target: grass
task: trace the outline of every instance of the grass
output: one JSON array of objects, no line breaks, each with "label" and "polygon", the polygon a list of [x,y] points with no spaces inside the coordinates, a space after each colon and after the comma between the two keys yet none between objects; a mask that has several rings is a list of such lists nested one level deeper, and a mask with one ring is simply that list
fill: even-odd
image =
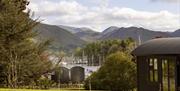
[{"label": "grass", "polygon": [[43,90],[39,90],[25,89],[0,89],[0,91],[87,91],[89,90],[77,89],[55,89]]}]

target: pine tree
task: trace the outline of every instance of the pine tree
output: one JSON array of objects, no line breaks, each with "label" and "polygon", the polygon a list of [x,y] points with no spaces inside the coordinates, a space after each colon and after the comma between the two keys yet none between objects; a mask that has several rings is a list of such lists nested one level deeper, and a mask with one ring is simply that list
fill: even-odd
[{"label": "pine tree", "polygon": [[24,13],[23,11],[28,3],[24,0],[0,0],[0,51],[0,66],[2,69],[0,72],[1,75],[0,84],[6,85],[12,88],[16,88],[20,85],[29,85],[34,82],[35,82],[39,79],[41,75],[40,73],[46,72],[46,70],[49,70],[51,66],[51,62],[46,58],[45,60],[44,56],[46,53],[46,49],[49,42],[38,43],[37,41],[34,41],[37,34],[35,31],[32,31],[34,27],[38,24],[37,20],[33,20],[29,18],[30,13]]}]

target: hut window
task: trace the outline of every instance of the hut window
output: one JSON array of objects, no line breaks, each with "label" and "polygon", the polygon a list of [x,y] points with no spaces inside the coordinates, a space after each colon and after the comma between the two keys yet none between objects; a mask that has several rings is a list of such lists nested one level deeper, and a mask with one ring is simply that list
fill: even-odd
[{"label": "hut window", "polygon": [[176,59],[170,58],[168,59],[162,60],[162,80],[163,78],[162,82],[162,86],[164,90],[171,91],[175,91],[175,61],[172,61]]},{"label": "hut window", "polygon": [[156,58],[150,58],[149,61],[149,78],[151,82],[157,82],[158,80],[158,66],[157,62],[158,62]]}]

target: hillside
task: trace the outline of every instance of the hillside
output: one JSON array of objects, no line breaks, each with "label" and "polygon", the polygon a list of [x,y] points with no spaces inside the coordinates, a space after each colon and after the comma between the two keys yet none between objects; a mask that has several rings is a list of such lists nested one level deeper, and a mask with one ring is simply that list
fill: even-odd
[{"label": "hillside", "polygon": [[174,37],[180,37],[180,29],[176,30],[175,32],[171,33],[171,36]]},{"label": "hillside", "polygon": [[37,26],[34,30],[38,31],[40,35],[38,37],[39,40],[49,39],[53,41],[52,43],[52,47],[51,48],[55,50],[60,49],[67,50],[65,51],[70,51],[70,50],[83,45],[84,43],[85,45],[85,41],[82,40],[78,37],[69,32],[68,31],[57,26],[44,24],[41,24]]},{"label": "hillside", "polygon": [[125,39],[129,37],[130,37],[138,41],[139,39],[140,38],[142,42],[144,42],[153,38],[158,37],[180,37],[180,30],[178,30],[174,32],[164,32],[154,31],[142,28],[133,27],[123,28],[124,27],[120,28],[115,26],[110,27],[106,29],[102,32],[96,32],[91,29],[87,28],[79,28],[64,26],[58,26],[43,24],[41,24],[35,28],[40,34],[41,35],[37,38],[40,40],[45,39],[49,39],[53,40],[53,44],[51,48],[56,50],[59,49],[63,49],[68,51],[77,47],[81,47],[82,46],[87,42],[92,42],[97,40],[101,40],[118,39]]},{"label": "hillside", "polygon": [[70,32],[74,34],[75,33],[80,32],[80,30],[78,30],[74,27],[66,26],[62,25],[58,25],[58,27],[59,27]]},{"label": "hillside", "polygon": [[110,33],[119,29],[119,27],[113,26],[110,27],[106,29],[101,33],[104,35]]},{"label": "hillside", "polygon": [[[114,28],[114,31],[111,27],[105,30],[106,33],[103,34],[100,38],[102,40],[117,39],[125,39],[129,37],[134,38],[132,39],[138,40],[140,38],[142,42],[149,40],[153,38],[161,36],[162,37],[168,37],[170,36],[169,33],[163,32],[159,32],[146,29],[142,28],[133,27],[123,28]],[[110,31],[107,30],[110,29]]]},{"label": "hillside", "polygon": [[88,42],[92,42],[97,40],[99,37],[101,33],[100,32],[96,32],[88,28],[78,28],[77,29],[81,31],[76,33],[75,34],[75,35]]},{"label": "hillside", "polygon": [[67,26],[59,25],[59,27],[68,31],[79,37],[81,39],[87,42],[91,42],[95,41],[99,38],[100,32],[97,32],[89,28],[84,27],[80,28],[71,27]]}]

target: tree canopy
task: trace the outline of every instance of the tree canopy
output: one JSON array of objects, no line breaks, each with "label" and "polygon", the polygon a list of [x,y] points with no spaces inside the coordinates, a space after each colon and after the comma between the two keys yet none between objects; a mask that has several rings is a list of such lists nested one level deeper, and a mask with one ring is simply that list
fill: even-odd
[{"label": "tree canopy", "polygon": [[0,0],[0,52],[0,68],[2,68],[0,71],[0,82],[1,86],[6,86],[14,88],[21,85],[28,85],[34,83],[36,83],[41,76],[40,72],[41,73],[50,69],[51,67],[51,62],[47,59],[49,58],[44,58],[44,57],[46,53],[46,49],[49,44],[50,43],[46,41],[42,42],[36,42],[34,37],[38,34],[36,32],[31,30],[39,23],[37,20],[33,20],[29,18],[30,13],[28,12],[25,14],[23,11],[28,3],[27,2],[26,0]]},{"label": "tree canopy", "polygon": [[130,57],[126,54],[122,52],[116,52],[118,53],[114,53],[107,57],[106,61],[105,62],[96,73],[95,71],[91,76],[87,78],[84,85],[86,89],[90,89],[89,87],[91,83],[91,89],[96,90],[102,90],[119,91],[129,91],[135,88],[136,86],[136,68],[135,63],[132,62]]},{"label": "tree canopy", "polygon": [[104,63],[106,57],[111,54],[116,52],[119,51],[126,53],[130,53],[131,50],[135,47],[135,43],[133,39],[131,38],[127,38],[129,39],[121,40],[107,40],[95,42],[88,44],[84,47],[82,48],[78,48],[75,52],[75,56],[83,60],[87,59],[88,63],[88,65],[100,65]]}]

